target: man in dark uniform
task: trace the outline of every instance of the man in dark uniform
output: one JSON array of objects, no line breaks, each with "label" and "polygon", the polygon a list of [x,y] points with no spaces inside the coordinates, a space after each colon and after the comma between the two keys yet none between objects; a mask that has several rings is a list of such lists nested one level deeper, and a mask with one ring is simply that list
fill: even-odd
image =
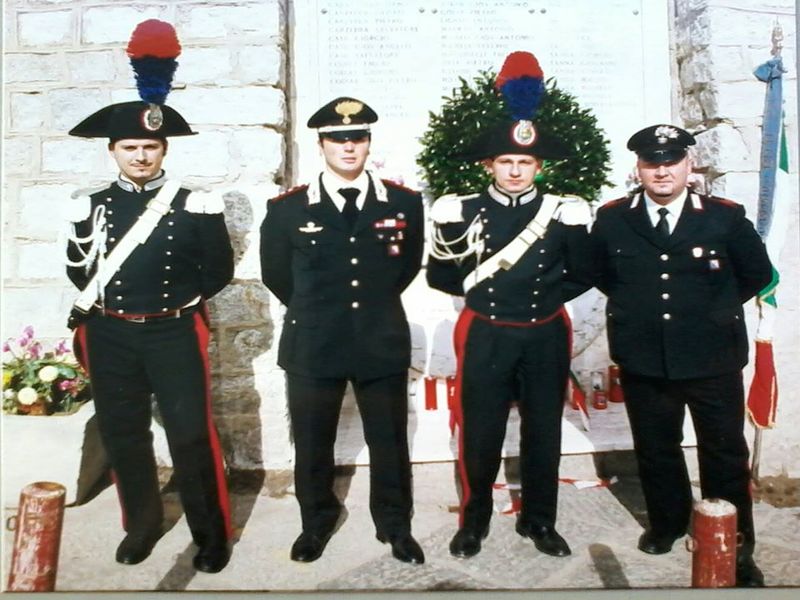
[{"label": "man in dark uniform", "polygon": [[308,120],[308,126],[317,129],[325,168],[316,180],[271,200],[261,230],[261,265],[263,282],[287,308],[280,341],[278,363],[287,373],[288,404],[295,447],[295,485],[304,529],[291,548],[291,559],[308,563],[320,557],[343,509],[334,493],[334,447],[340,410],[347,382],[351,381],[361,415],[370,457],[370,508],[380,542],[391,542],[393,555],[401,561],[423,564],[423,551],[411,535],[412,486],[407,437],[407,371],[410,365],[410,333],[400,296],[420,269],[423,244],[423,210],[420,194],[374,176],[364,169],[371,141],[369,125],[378,119],[373,109],[357,99],[341,97],[323,106]]},{"label": "man in dark uniform", "polygon": [[747,446],[744,434],[744,397],[741,370],[747,361],[748,341],[742,306],[771,281],[771,268],[766,249],[741,205],[725,199],[697,194],[686,185],[693,165],[686,148],[695,143],[694,137],[678,127],[662,124],[645,128],[630,137],[627,147],[638,155],[637,170],[642,189],[632,196],[608,203],[600,208],[592,233],[599,288],[608,296],[607,323],[611,358],[621,366],[621,378],[650,524],[639,540],[638,549],[651,554],[669,553],[675,540],[686,533],[692,509],[692,492],[681,445],[685,406],[690,410],[696,431],[702,497],[727,499],[737,507],[739,532],[745,540],[737,558],[737,586],[763,586],[763,577],[753,561],[754,535]]},{"label": "man in dark uniform", "polygon": [[531,538],[540,551],[553,556],[570,555],[569,546],[555,529],[562,415],[571,354],[571,324],[563,304],[589,288],[590,260],[587,226],[592,217],[587,203],[579,198],[564,198],[542,193],[533,183],[543,160],[565,158],[568,150],[531,121],[510,119],[492,127],[470,159],[480,159],[494,179],[486,190],[467,196],[445,196],[433,203],[434,230],[427,270],[429,286],[466,299],[454,331],[457,362],[456,384],[459,461],[462,495],[459,528],[450,545],[451,555],[468,558],[478,553],[488,532],[492,509],[492,487],[498,472],[510,407],[516,400],[521,420],[520,460],[522,505],[515,530],[522,536]]},{"label": "man in dark uniform", "polygon": [[[82,292],[71,317],[71,326],[75,328],[76,348],[89,372],[101,436],[111,464],[123,514],[123,526],[127,533],[116,552],[117,562],[134,565],[147,558],[161,534],[163,512],[151,433],[151,394],[155,394],[169,444],[180,496],[192,536],[199,549],[193,561],[197,571],[218,572],[229,562],[231,526],[228,496],[219,439],[212,420],[209,362],[207,348],[209,333],[206,300],[224,288],[233,277],[233,254],[224,218],[222,198],[190,191],[166,177],[161,165],[168,148],[167,137],[194,134],[182,116],[170,107],[135,101],[110,105],[94,113],[70,131],[73,136],[109,138],[108,151],[121,170],[117,180],[103,190],[75,199],[74,231],[68,245],[68,277]],[[127,254],[120,266],[117,262],[121,252]]]}]

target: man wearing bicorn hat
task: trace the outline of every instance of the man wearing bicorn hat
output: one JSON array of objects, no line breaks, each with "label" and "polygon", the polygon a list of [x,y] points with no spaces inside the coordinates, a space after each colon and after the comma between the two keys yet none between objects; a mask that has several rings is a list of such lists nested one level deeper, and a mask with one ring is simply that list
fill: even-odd
[{"label": "man wearing bicorn hat", "polygon": [[571,324],[563,303],[587,290],[591,265],[587,227],[592,217],[586,201],[541,193],[534,182],[544,160],[567,159],[570,150],[535,122],[535,113],[545,89],[537,59],[527,51],[509,54],[496,82],[510,113],[502,122],[492,124],[467,159],[480,160],[493,180],[486,189],[468,196],[445,196],[435,201],[432,211],[434,226],[426,277],[430,286],[465,300],[454,334],[457,363],[455,417],[458,428],[458,463],[462,494],[458,529],[449,546],[452,556],[467,558],[480,552],[482,539],[487,536],[493,508],[492,488],[498,473],[510,407],[516,401],[521,419],[520,450],[521,509],[516,526],[517,533],[532,540],[539,551],[554,556],[567,556],[572,551],[555,528],[561,440],[561,420],[571,355]]},{"label": "man wearing bicorn hat", "polygon": [[637,154],[636,171],[641,187],[628,197],[601,206],[592,233],[599,289],[608,296],[606,313],[610,356],[621,367],[621,378],[650,525],[641,536],[637,547],[644,552],[657,555],[669,552],[675,541],[688,531],[692,509],[692,491],[681,446],[684,415],[687,405],[695,427],[702,497],[728,500],[737,508],[738,531],[744,541],[737,555],[736,580],[738,586],[763,586],[763,577],[752,557],[755,542],[747,446],[744,434],[744,394],[741,370],[748,361],[748,342],[742,306],[770,282],[772,270],[764,244],[746,216],[744,207],[730,200],[698,193],[687,184],[693,165],[688,149],[696,139],[683,128],[660,123],[638,131],[628,140],[628,148]]},{"label": "man wearing bicorn hat", "polygon": [[146,559],[162,533],[163,511],[151,434],[151,393],[155,396],[168,440],[180,497],[197,551],[193,563],[197,570],[213,573],[223,569],[230,558],[230,511],[220,443],[212,418],[208,354],[209,318],[206,301],[232,281],[233,255],[220,197],[191,192],[161,169],[170,137],[195,134],[179,112],[165,104],[180,47],[172,25],[151,19],[138,25],[127,47],[143,99],[103,107],[72,129],[70,135],[87,138],[108,138],[108,152],[120,168],[118,179],[103,189],[74,199],[73,231],[67,249],[69,279],[82,291],[72,310],[70,326],[75,329],[76,350],[89,372],[101,437],[110,460],[127,534],[116,551],[117,562],[134,565]]},{"label": "man wearing bicorn hat", "polygon": [[310,562],[320,558],[344,511],[334,492],[334,448],[341,405],[347,383],[351,382],[361,416],[370,458],[370,508],[378,540],[391,543],[393,556],[406,563],[424,563],[423,551],[411,535],[412,483],[407,437],[407,372],[410,365],[410,330],[400,296],[419,271],[423,246],[423,209],[420,194],[380,178],[365,169],[371,141],[370,125],[379,117],[366,103],[351,97],[339,97],[319,109],[307,123],[318,132],[319,149],[326,166],[310,184],[297,187],[270,201],[261,230],[261,265],[263,282],[286,307],[277,363],[287,372],[288,405],[295,451],[295,490],[301,513],[302,529],[289,554],[295,561]]}]

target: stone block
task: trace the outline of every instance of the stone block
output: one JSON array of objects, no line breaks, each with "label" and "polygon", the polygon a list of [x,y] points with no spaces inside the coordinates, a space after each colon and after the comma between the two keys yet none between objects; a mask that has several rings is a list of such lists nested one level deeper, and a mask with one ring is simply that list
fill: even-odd
[{"label": "stone block", "polygon": [[233,136],[232,153],[243,174],[250,176],[262,175],[273,179],[282,170],[285,150],[283,134],[271,129],[263,128],[238,129]]},{"label": "stone block", "polygon": [[716,104],[714,112],[706,111],[708,118],[715,120],[732,120],[742,124],[748,124],[761,118],[763,113],[764,95],[764,84],[754,79],[752,81],[729,83],[719,83],[716,87]]},{"label": "stone block", "polygon": [[[4,331],[15,333],[21,331],[27,325],[34,325],[37,337],[55,338],[68,337],[70,333],[66,326],[66,319],[76,294],[75,289],[66,285],[52,286],[34,286],[27,282],[21,287],[5,284],[3,291],[2,319]],[[60,254],[49,257],[49,262],[57,262]],[[67,280],[62,270],[61,280]],[[20,273],[18,277],[27,277],[26,273]],[[8,277],[6,272],[3,276]]]},{"label": "stone block", "polygon": [[252,363],[254,359],[268,350],[272,344],[272,336],[273,328],[271,322],[265,326],[240,330],[226,329],[223,356],[223,368],[230,372],[253,371]]},{"label": "stone block", "polygon": [[18,204],[19,208],[19,229],[17,234],[40,238],[51,238],[55,240],[60,233],[66,230],[68,223],[64,217],[66,206],[70,200],[71,193],[75,190],[75,186],[68,184],[35,184],[22,187],[19,192]]},{"label": "stone block", "polygon": [[261,443],[261,422],[258,416],[230,415],[216,415],[215,422],[220,434],[221,442],[226,461],[229,467],[244,469],[261,468],[263,464],[263,455]]},{"label": "stone block", "polygon": [[763,51],[740,46],[714,46],[709,48],[707,52],[709,63],[709,67],[713,74],[715,80],[722,83],[728,83],[740,81],[751,81],[755,79],[753,72],[755,68],[769,58]]},{"label": "stone block", "polygon": [[240,88],[236,87],[220,88],[215,87],[205,88],[195,88],[184,90],[174,90],[170,97],[170,104],[185,115],[190,115],[190,122],[198,124],[229,125],[268,125],[282,126],[285,120],[284,95],[282,90],[269,87],[254,87]]},{"label": "stone block", "polygon": [[[771,13],[766,10],[753,10],[752,2],[743,10],[727,3],[723,5],[709,6],[706,11],[709,25],[708,36],[708,43],[723,46],[762,45],[768,49],[771,45],[771,34],[778,11]],[[784,32],[786,34],[789,20],[788,15],[784,24]]]},{"label": "stone block", "polygon": [[5,84],[54,81],[61,81],[63,77],[63,61],[58,55],[50,53],[6,53],[5,58]]},{"label": "stone block", "polygon": [[702,124],[704,120],[703,108],[700,103],[701,94],[698,92],[692,93],[682,94],[680,98],[680,116],[687,127],[692,128]]},{"label": "stone block", "polygon": [[12,137],[6,137],[3,144],[4,165],[4,172],[6,176],[32,176],[36,174],[36,169],[38,161],[38,155],[37,150],[38,138],[31,136],[16,136]]},{"label": "stone block", "polygon": [[238,68],[237,73],[242,83],[250,84],[255,83],[275,85],[282,83],[284,52],[276,45],[268,45],[266,46],[246,46],[239,49],[237,62]]},{"label": "stone block", "polygon": [[715,195],[734,200],[744,205],[746,210],[747,217],[754,221],[757,214],[757,204],[759,183],[757,171],[749,171],[747,172],[735,172],[727,173],[713,180],[710,191]]},{"label": "stone block", "polygon": [[282,29],[282,18],[279,0],[265,0],[257,2],[217,5],[194,3],[177,5],[176,23],[183,39],[200,38],[228,38],[234,36],[249,35],[278,37]]},{"label": "stone block", "polygon": [[92,171],[98,157],[98,148],[95,141],[73,138],[43,141],[42,148],[41,169],[43,173],[80,174],[88,174]]},{"label": "stone block", "polygon": [[9,99],[10,119],[10,131],[24,131],[29,133],[33,130],[37,130],[47,127],[49,120],[49,104],[46,96],[40,92],[26,92],[10,93]]},{"label": "stone block", "polygon": [[252,281],[244,281],[229,285],[210,301],[212,312],[216,314],[219,321],[228,324],[250,324],[262,327],[269,319],[269,294],[265,287],[260,282]]},{"label": "stone block", "polygon": [[57,242],[36,242],[30,241],[26,243],[20,243],[18,247],[18,276],[27,279],[63,279],[65,267],[61,258],[63,250]]},{"label": "stone block", "polygon": [[92,51],[70,52],[66,54],[67,67],[71,84],[77,84],[103,82],[112,82],[116,80],[117,72],[113,50]]},{"label": "stone block", "polygon": [[705,49],[698,49],[685,60],[681,63],[679,68],[681,85],[685,91],[700,85],[709,83],[713,77],[711,70],[709,50]]},{"label": "stone block", "polygon": [[60,132],[67,132],[90,114],[99,108],[108,104],[108,95],[106,91],[98,89],[66,88],[64,89],[55,89],[48,92],[48,99],[51,105],[52,125],[53,129]]},{"label": "stone block", "polygon": [[168,17],[166,5],[139,5],[126,3],[122,5],[89,6],[84,9],[81,24],[81,43],[86,44],[126,43],[138,23],[147,19],[154,18],[171,21]]},{"label": "stone block", "polygon": [[181,81],[191,84],[206,83],[217,85],[228,85],[236,83],[236,79],[233,75],[233,61],[230,48],[223,46],[210,48],[192,47],[186,48],[179,58],[179,67],[177,75]]},{"label": "stone block", "polygon": [[72,24],[73,14],[71,10],[60,10],[56,11],[50,11],[23,13],[17,13],[17,36],[18,44],[23,47],[32,46],[60,46],[69,45],[72,41]]},{"label": "stone block", "polygon": [[752,163],[749,151],[740,132],[730,124],[721,123],[696,136],[697,142],[696,150],[698,166],[710,167],[715,173],[725,173],[731,171],[741,171],[749,169]]},{"label": "stone block", "polygon": [[220,376],[212,379],[212,396],[215,406],[220,407],[220,411],[226,414],[258,415],[261,404],[261,399],[256,387],[255,378],[251,375],[243,375],[239,376]]},{"label": "stone block", "polygon": [[[171,138],[169,150],[164,162],[164,166],[171,175],[182,177],[194,176],[215,177],[225,177],[232,169],[229,145],[229,139],[226,134],[213,131],[203,131],[199,135]],[[178,109],[190,123],[194,122],[194,115]],[[170,106],[176,106],[170,101]]]}]

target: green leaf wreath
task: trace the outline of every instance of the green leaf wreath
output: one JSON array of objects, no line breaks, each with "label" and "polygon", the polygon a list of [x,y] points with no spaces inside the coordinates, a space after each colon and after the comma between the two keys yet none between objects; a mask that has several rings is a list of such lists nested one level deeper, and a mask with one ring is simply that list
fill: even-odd
[{"label": "green leaf wreath", "polygon": [[[430,193],[436,198],[445,194],[465,194],[482,190],[492,180],[479,163],[465,161],[461,156],[467,152],[485,129],[507,116],[503,98],[494,88],[495,72],[482,70],[471,86],[463,77],[451,97],[446,97],[440,114],[430,113],[428,128],[421,139],[423,150],[416,160],[424,172]],[[536,123],[576,150],[572,159],[545,162],[536,183],[544,192],[562,195],[576,195],[590,201],[598,198],[601,188],[610,183],[607,178],[610,156],[607,140],[590,110],[580,108],[574,96],[559,89],[552,77],[546,81],[546,94],[537,113]]]}]

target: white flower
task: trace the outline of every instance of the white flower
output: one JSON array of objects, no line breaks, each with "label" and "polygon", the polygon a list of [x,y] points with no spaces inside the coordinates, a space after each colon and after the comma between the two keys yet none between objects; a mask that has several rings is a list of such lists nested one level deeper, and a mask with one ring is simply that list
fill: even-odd
[{"label": "white flower", "polygon": [[15,397],[16,393],[14,390],[10,389],[6,389],[4,392],[4,398],[7,399],[12,399]]},{"label": "white flower", "polygon": [[31,405],[35,403],[38,399],[38,394],[36,390],[30,387],[25,387],[18,391],[17,398],[20,403],[24,405]]},{"label": "white flower", "polygon": [[48,383],[54,381],[58,376],[58,369],[52,365],[48,365],[39,370],[38,376],[41,381]]}]

